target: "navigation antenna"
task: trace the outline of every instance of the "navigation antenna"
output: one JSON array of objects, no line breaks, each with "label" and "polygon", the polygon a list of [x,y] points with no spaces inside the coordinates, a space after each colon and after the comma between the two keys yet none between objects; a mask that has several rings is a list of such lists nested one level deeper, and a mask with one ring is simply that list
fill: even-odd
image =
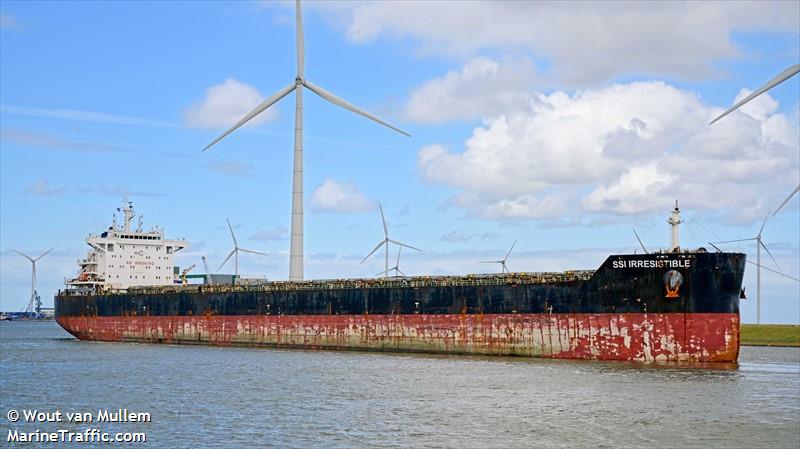
[{"label": "navigation antenna", "polygon": [[671,228],[670,252],[680,252],[679,235],[679,225],[683,222],[680,217],[680,211],[678,206],[678,202],[676,199],[675,203],[675,207],[667,221]]}]

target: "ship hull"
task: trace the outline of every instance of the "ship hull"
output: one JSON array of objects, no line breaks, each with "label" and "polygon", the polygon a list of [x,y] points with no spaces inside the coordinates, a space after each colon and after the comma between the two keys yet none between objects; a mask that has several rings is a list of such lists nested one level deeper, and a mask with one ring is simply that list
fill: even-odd
[{"label": "ship hull", "polygon": [[134,289],[124,292],[63,292],[56,296],[56,317],[61,326],[80,339],[88,340],[340,350],[390,351],[640,361],[736,362],[739,348],[739,298],[745,263],[744,254],[690,253],[611,256],[594,272],[532,273],[453,277],[422,277],[395,279],[356,279],[297,282],[273,282],[260,285],[192,285]]},{"label": "ship hull", "polygon": [[739,350],[739,313],[563,313],[559,314],[410,314],[388,315],[236,315],[184,316],[61,316],[56,319],[62,327],[79,339],[101,341],[283,348],[321,350],[349,350],[518,356],[570,359],[591,359],[651,362],[736,362]]}]

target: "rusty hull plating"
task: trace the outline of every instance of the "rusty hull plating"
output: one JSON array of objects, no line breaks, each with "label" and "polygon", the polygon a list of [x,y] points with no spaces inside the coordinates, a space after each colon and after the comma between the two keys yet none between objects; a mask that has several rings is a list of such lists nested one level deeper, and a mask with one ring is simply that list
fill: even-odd
[{"label": "rusty hull plating", "polygon": [[610,256],[596,272],[542,273],[455,277],[411,278],[392,280],[348,280],[289,283],[276,282],[258,286],[196,286],[134,289],[121,293],[89,294],[62,291],[56,298],[57,322],[66,330],[81,340],[344,350],[389,351],[522,356],[655,362],[736,362],[739,350],[739,296],[745,264],[744,254],[697,252]]}]

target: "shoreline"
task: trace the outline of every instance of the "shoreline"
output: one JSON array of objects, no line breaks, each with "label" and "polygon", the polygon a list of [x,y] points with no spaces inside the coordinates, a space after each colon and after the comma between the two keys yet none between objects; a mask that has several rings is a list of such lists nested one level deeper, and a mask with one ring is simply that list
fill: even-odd
[{"label": "shoreline", "polygon": [[740,331],[740,346],[788,347],[800,347],[800,325],[774,324],[748,324],[742,323]]}]

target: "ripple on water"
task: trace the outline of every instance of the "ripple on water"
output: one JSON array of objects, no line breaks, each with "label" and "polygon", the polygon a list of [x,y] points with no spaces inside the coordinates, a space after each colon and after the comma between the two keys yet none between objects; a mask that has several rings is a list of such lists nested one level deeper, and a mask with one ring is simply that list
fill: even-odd
[{"label": "ripple on water", "polygon": [[81,342],[74,340],[53,323],[16,323],[0,323],[0,404],[3,410],[28,408],[90,411],[121,408],[152,413],[153,421],[147,425],[119,424],[115,427],[128,431],[146,430],[153,447],[356,447],[711,447],[800,447],[800,348],[742,348],[739,366],[654,365],[564,360],[338,352],[322,352]]}]

